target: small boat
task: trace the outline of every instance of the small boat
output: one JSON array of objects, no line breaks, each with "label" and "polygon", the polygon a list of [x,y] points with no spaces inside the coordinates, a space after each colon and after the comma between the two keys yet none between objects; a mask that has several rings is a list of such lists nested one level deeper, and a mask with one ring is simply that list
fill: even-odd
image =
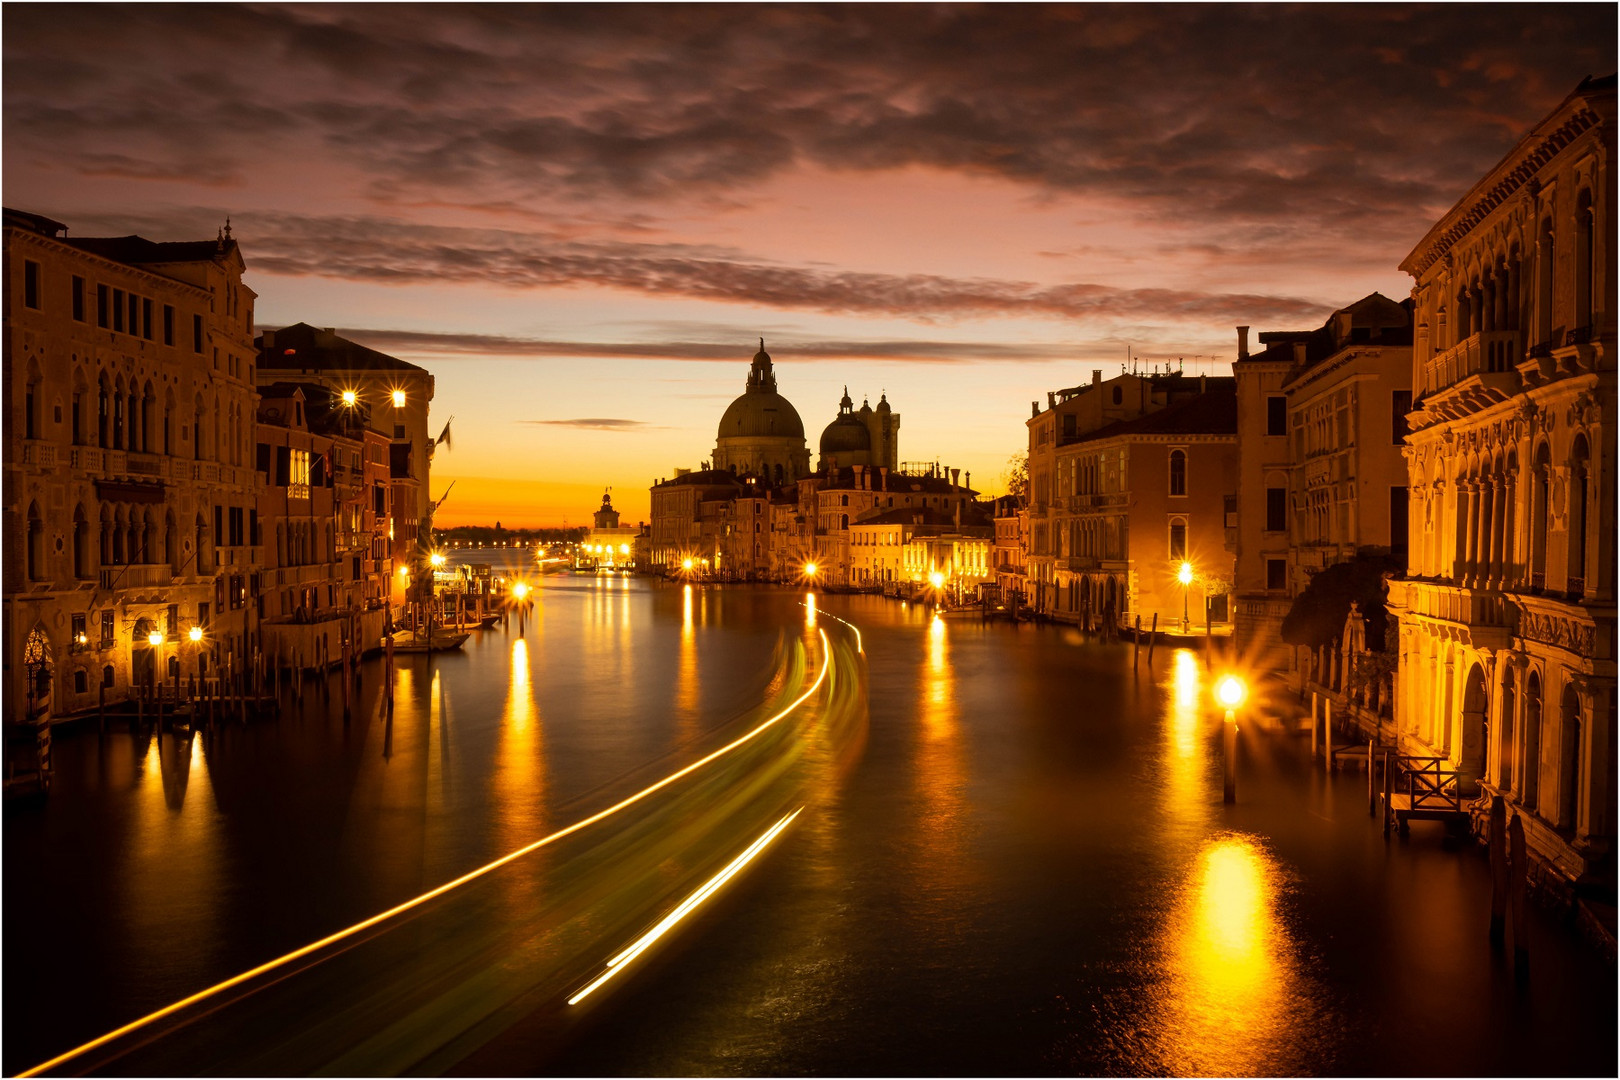
[{"label": "small boat", "polygon": [[470,635],[466,631],[449,630],[436,627],[429,635],[409,630],[401,631],[393,635],[393,645],[395,653],[425,653],[449,651],[461,648]]}]

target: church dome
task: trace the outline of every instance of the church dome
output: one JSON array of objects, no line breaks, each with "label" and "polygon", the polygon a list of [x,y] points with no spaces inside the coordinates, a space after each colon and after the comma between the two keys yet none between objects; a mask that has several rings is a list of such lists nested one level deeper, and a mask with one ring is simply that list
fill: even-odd
[{"label": "church dome", "polygon": [[761,342],[760,351],[755,355],[744,393],[733,401],[722,416],[717,433],[719,439],[738,438],[781,437],[803,440],[804,432],[802,421],[793,405],[776,391],[776,382],[770,359]]},{"label": "church dome", "polygon": [[848,395],[847,386],[840,404],[840,413],[823,431],[820,441],[820,452],[822,456],[871,452],[871,434],[865,423],[852,412],[852,402]]}]

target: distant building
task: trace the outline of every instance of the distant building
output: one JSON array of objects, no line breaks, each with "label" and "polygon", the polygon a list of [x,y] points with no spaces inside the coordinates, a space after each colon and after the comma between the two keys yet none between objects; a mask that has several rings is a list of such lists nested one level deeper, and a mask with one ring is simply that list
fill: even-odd
[{"label": "distant building", "polygon": [[824,472],[842,467],[886,468],[892,471],[899,471],[898,436],[901,417],[894,413],[884,394],[875,410],[864,400],[860,410],[856,413],[846,387],[839,405],[839,413],[822,433],[819,445],[819,469]]},{"label": "distant building", "polygon": [[1414,280],[1416,331],[1407,453],[1411,499],[1406,575],[1391,582],[1389,604],[1400,620],[1396,720],[1403,744],[1453,761],[1465,786],[1500,794],[1525,823],[1527,840],[1566,896],[1577,883],[1613,880],[1616,806],[1616,416],[1615,79],[1586,80],[1441,218],[1401,264]]},{"label": "distant building", "polygon": [[621,526],[619,513],[612,506],[610,493],[604,492],[600,506],[593,516],[593,525],[586,535],[576,561],[588,561],[600,567],[627,568],[634,566],[634,545],[642,530],[636,526]]},{"label": "distant building", "polygon": [[4,213],[4,701],[7,721],[65,715],[129,697],[133,687],[245,668],[258,641],[257,594],[262,552],[252,454],[255,405],[252,290],[243,283],[244,259],[227,229],[210,241],[154,242],[141,237],[71,238],[62,222],[9,209]]},{"label": "distant building", "polygon": [[1313,330],[1261,333],[1261,351],[1249,353],[1246,327],[1239,328],[1238,359],[1232,366],[1238,389],[1239,477],[1236,504],[1235,634],[1246,659],[1270,669],[1301,671],[1302,665],[1281,641],[1280,627],[1293,602],[1318,571],[1364,553],[1404,557],[1407,540],[1406,414],[1411,402],[1412,306],[1374,293],[1334,313],[1322,327]]},{"label": "distant building", "polygon": [[1025,604],[1026,576],[1025,555],[1028,543],[1028,513],[1017,497],[1009,495],[995,500],[993,520],[995,540],[992,556],[1000,602],[1011,610]]}]

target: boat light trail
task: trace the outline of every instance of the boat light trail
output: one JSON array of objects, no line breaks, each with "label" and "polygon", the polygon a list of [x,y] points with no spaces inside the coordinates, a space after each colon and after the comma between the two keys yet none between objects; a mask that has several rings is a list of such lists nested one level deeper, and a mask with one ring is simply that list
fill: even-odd
[{"label": "boat light trail", "polygon": [[807,604],[801,601],[801,606],[808,606],[816,616],[831,618],[850,628],[856,636],[858,653],[864,655],[864,648],[862,635],[858,627],[849,621],[816,608],[813,603]]},{"label": "boat light trail", "polygon": [[353,936],[475,880],[522,857],[603,820],[632,805],[749,742],[779,722],[816,693],[827,676],[830,665],[830,647],[825,631],[820,632],[824,662],[813,684],[785,708],[730,743],[603,810],[380,913],[197,992],[17,1074],[21,1077],[35,1076],[184,1009]]},{"label": "boat light trail", "polygon": [[757,839],[722,870],[684,900],[661,921],[629,947],[609,961],[606,971],[568,1000],[568,1005],[575,1005],[626,967],[630,961],[637,957],[717,891],[756,857],[803,811],[801,807],[780,820]]}]

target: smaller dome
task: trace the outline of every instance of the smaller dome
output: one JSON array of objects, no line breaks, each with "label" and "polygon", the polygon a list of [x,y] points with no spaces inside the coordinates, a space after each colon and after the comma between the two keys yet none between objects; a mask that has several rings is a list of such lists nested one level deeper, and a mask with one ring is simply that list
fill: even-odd
[{"label": "smaller dome", "polygon": [[822,456],[869,452],[871,448],[870,434],[866,426],[851,414],[845,412],[827,426],[820,439],[819,449]]},{"label": "smaller dome", "polygon": [[880,402],[876,408],[876,412],[884,414],[891,413],[892,409],[887,401],[885,392],[880,398]]}]

